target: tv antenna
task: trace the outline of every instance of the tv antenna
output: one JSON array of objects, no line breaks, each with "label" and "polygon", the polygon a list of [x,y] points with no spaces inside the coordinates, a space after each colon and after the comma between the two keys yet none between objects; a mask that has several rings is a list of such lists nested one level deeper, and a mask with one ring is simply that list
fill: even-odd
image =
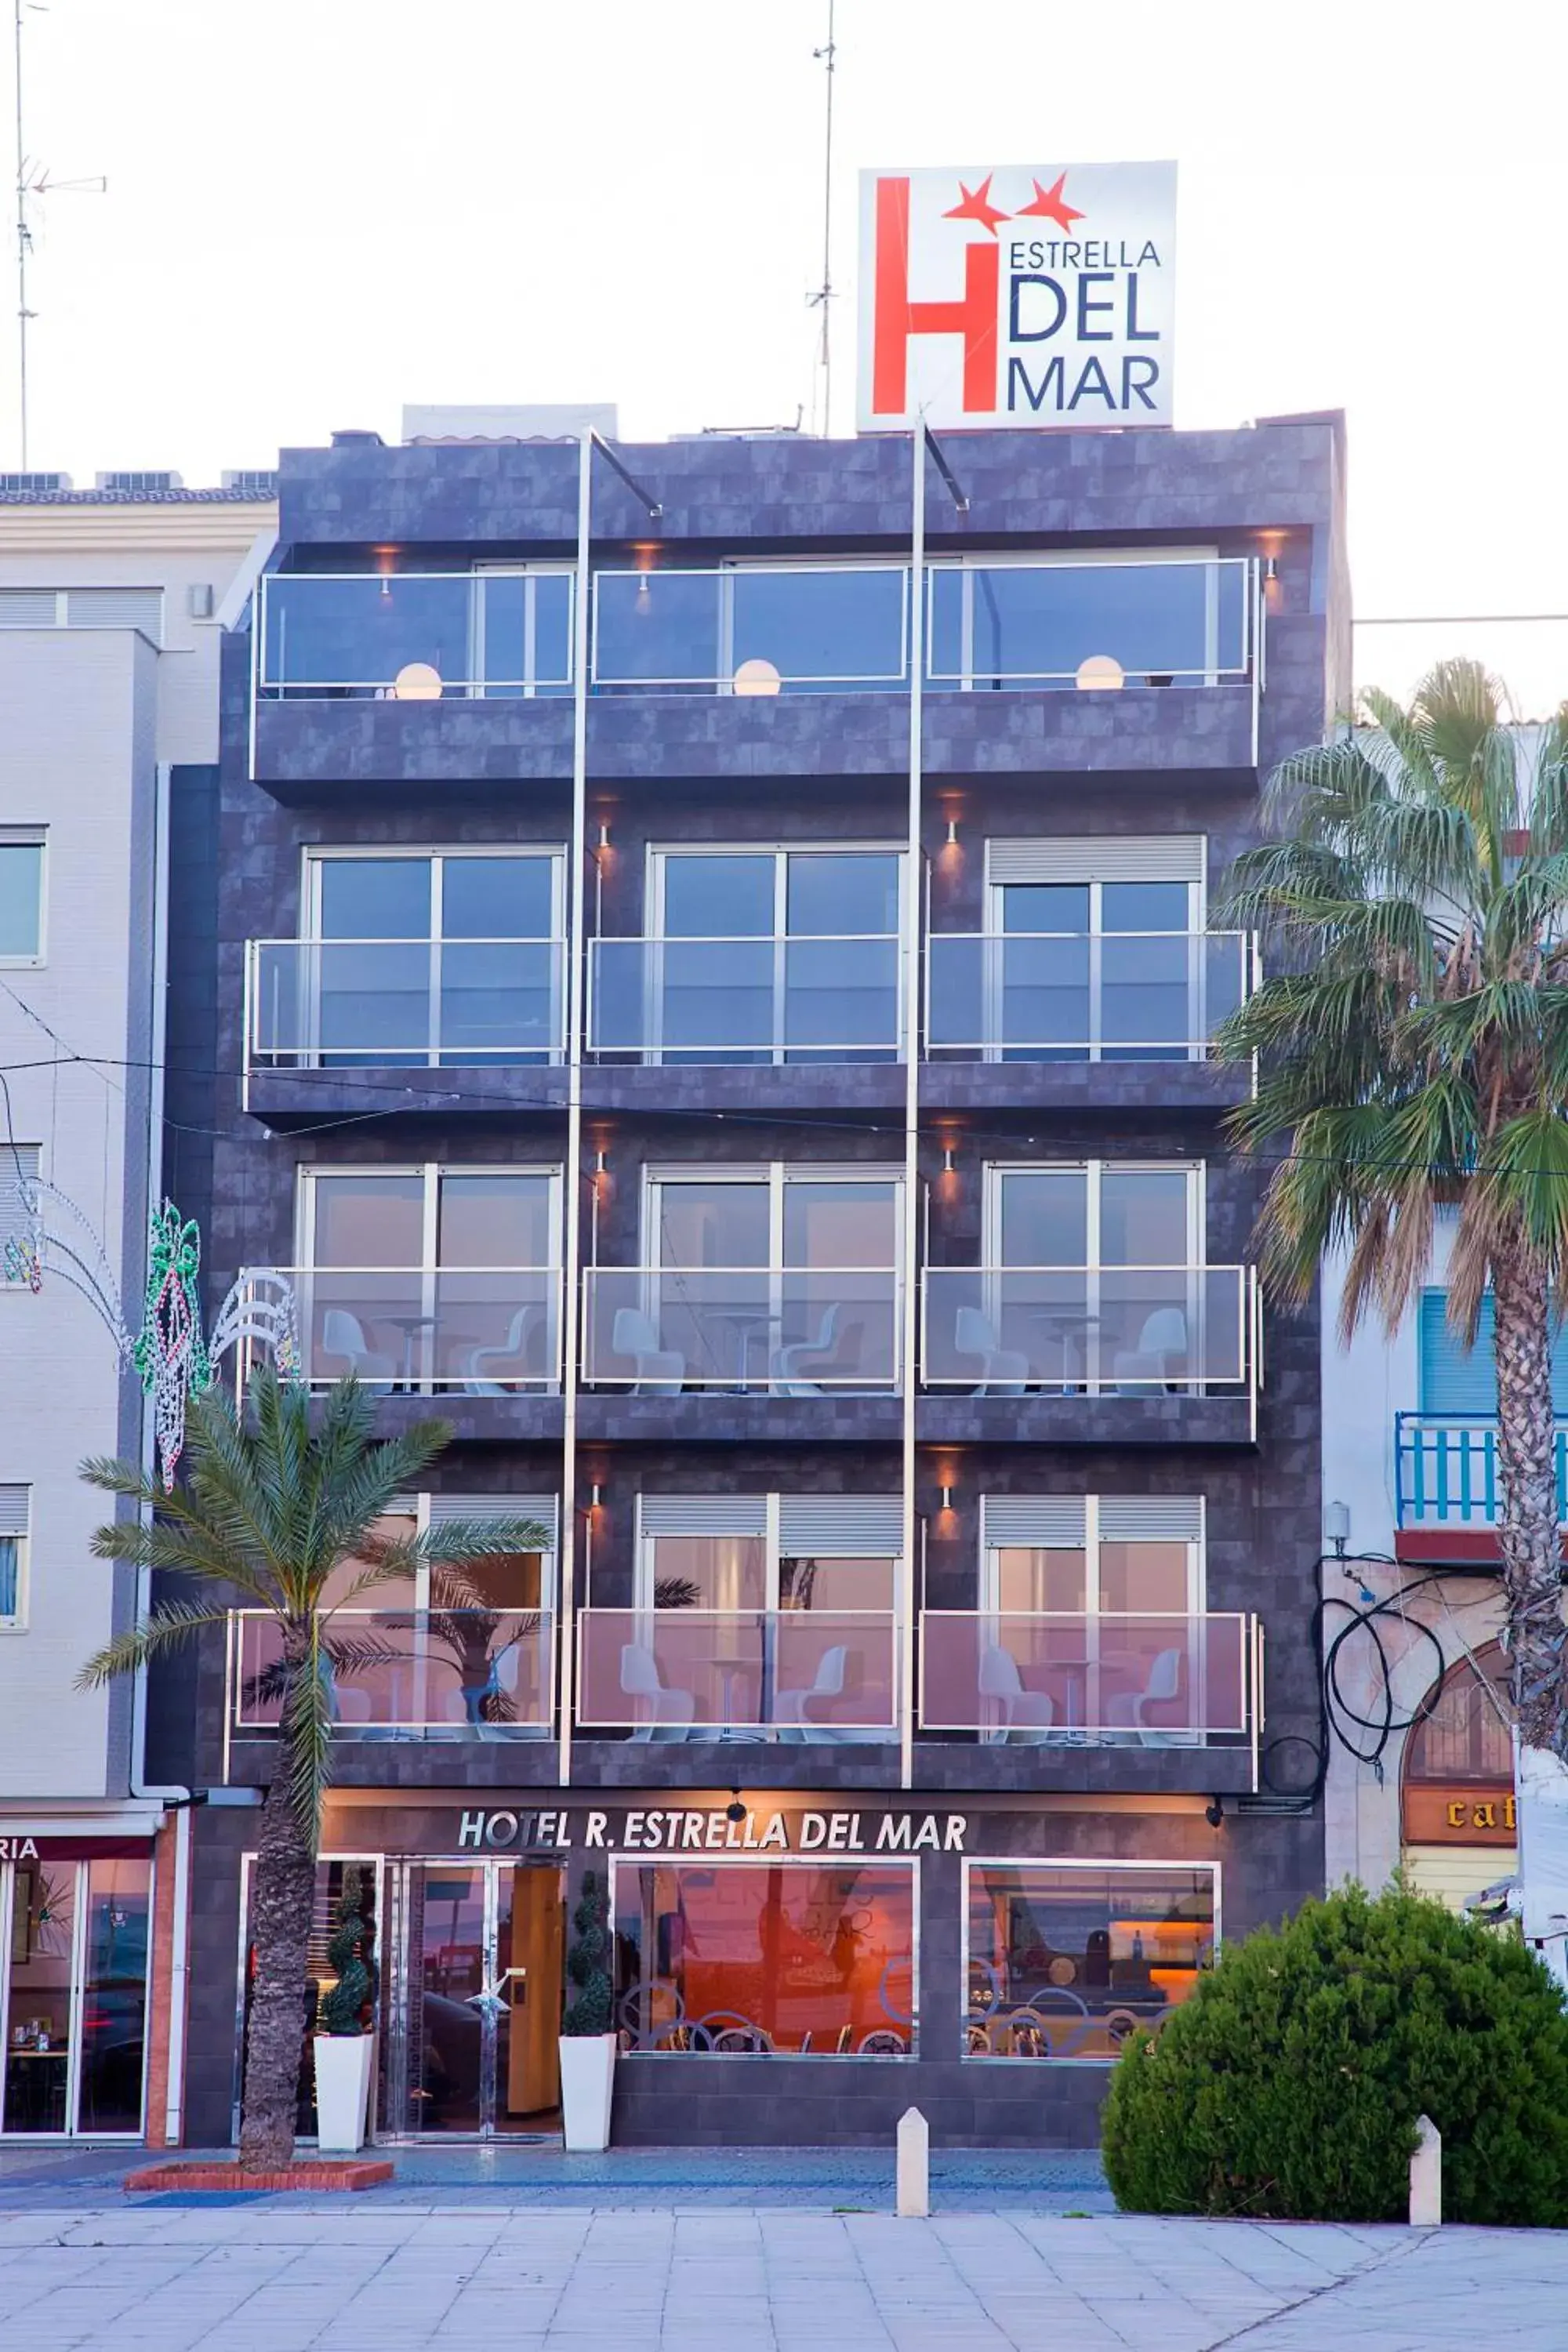
[{"label": "tv antenna", "polygon": [[830,304],[836,294],[831,278],[833,175],[833,111],[837,47],[835,37],[836,0],[828,0],[826,41],[812,54],[824,64],[826,87],[823,224],[823,269],[820,286],[807,297],[808,306],[821,310],[821,327],[818,361],[823,384],[823,433],[831,432],[831,363]]},{"label": "tv antenna", "polygon": [[37,314],[28,307],[27,269],[34,248],[28,202],[52,193],[107,193],[107,179],[101,176],[63,181],[50,180],[47,167],[28,157],[24,131],[24,15],[48,13],[39,0],[14,0],[16,218],[18,340],[17,343],[20,462],[23,471],[28,467],[28,330]]}]

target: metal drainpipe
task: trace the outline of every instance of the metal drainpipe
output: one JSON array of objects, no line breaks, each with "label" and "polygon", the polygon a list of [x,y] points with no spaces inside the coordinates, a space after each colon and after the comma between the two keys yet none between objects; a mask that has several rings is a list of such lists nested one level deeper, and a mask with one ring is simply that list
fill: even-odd
[{"label": "metal drainpipe", "polygon": [[[171,1942],[164,2145],[178,2145],[183,2119],[185,2001],[188,1985],[187,1943],[189,1924],[192,1790],[181,1784],[151,1784],[146,1780],[147,1681],[145,1665],[133,1679],[130,1792],[133,1798],[157,1801],[175,1810],[174,1885]],[[152,957],[149,1013],[150,1063],[146,1145],[149,1214],[161,1200],[163,1175],[163,1121],[165,1087],[168,893],[171,776],[169,763],[160,762],[156,768],[153,868]],[[155,1464],[154,1426],[150,1399],[143,1395],[141,1414],[141,1460],[148,1473]],[[151,1571],[137,1570],[136,1622],[144,1620],[151,1606]]]}]

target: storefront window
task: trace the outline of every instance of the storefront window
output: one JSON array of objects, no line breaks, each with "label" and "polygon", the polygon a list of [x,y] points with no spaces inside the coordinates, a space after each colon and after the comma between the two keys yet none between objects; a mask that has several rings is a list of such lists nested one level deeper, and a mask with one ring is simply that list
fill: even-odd
[{"label": "storefront window", "polygon": [[1134,2026],[1156,2028],[1194,1989],[1200,1970],[1211,1964],[1215,1940],[1215,1874],[1211,1868],[1164,1865],[1080,1866],[975,1862],[967,1872],[966,2050],[973,2057],[1112,2059]]},{"label": "storefront window", "polygon": [[79,2129],[85,2133],[132,2133],[141,2129],[151,1909],[151,1865],[140,1860],[93,1860],[87,1865],[86,1970],[82,2012]]},{"label": "storefront window", "polygon": [[620,1862],[613,1874],[618,2026],[626,2050],[670,2053],[904,2056],[913,2046],[915,1874],[911,1864],[795,1862],[773,1864],[728,1863],[661,1865]]}]

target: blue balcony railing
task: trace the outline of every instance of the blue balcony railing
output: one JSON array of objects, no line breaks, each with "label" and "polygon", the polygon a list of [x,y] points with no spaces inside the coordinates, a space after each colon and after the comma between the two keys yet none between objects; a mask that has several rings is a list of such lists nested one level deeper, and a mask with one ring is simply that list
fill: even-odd
[{"label": "blue balcony railing", "polygon": [[[1405,1411],[1395,1415],[1395,1524],[1401,1528],[1448,1527],[1485,1528],[1495,1525],[1502,1508],[1496,1416],[1458,1413],[1436,1415]],[[1558,1522],[1568,1526],[1568,1425],[1559,1425],[1553,1432],[1553,1464]]]}]

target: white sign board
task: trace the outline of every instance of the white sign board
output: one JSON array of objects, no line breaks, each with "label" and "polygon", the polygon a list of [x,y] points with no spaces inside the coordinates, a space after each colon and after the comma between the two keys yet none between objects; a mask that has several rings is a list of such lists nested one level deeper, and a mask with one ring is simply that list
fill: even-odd
[{"label": "white sign board", "polygon": [[873,171],[861,174],[858,425],[862,431],[909,429],[921,415],[932,427],[967,428],[1170,425],[1176,166],[1171,163]]}]

